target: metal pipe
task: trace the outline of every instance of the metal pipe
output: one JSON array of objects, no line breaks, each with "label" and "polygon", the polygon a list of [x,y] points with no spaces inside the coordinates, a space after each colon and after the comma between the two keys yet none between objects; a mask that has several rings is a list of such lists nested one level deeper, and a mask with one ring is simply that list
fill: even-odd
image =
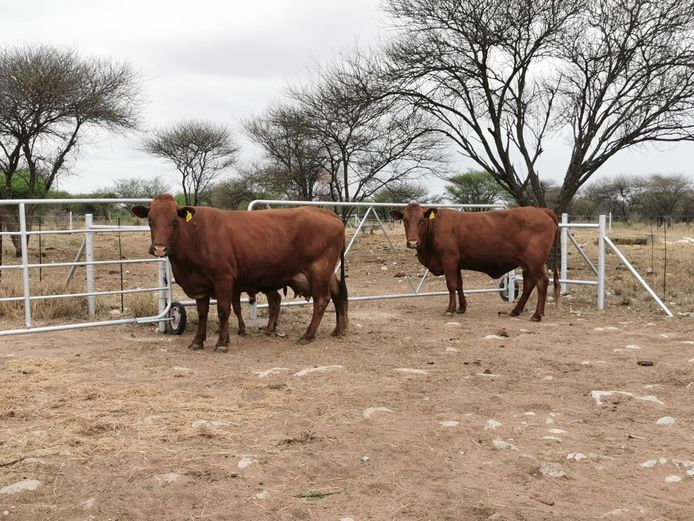
[{"label": "metal pipe", "polygon": [[[566,279],[568,276],[568,242],[567,240],[569,231],[568,224],[568,213],[562,213],[561,217],[560,236],[561,259],[560,264],[560,279]],[[561,283],[560,290],[561,294],[565,294],[568,288],[566,283]]]},{"label": "metal pipe", "polygon": [[589,266],[593,272],[593,273],[597,275],[598,271],[582,248],[577,242],[573,236],[569,232],[568,236],[571,241],[574,245],[585,261]]},{"label": "metal pipe", "polygon": [[[410,203],[391,203],[361,202],[347,202],[339,201],[335,202],[327,201],[284,201],[259,199],[251,201],[246,209],[249,211],[253,210],[256,205],[261,204],[269,205],[300,206],[334,206],[341,207],[345,206],[358,207],[385,207],[389,208],[406,207]],[[484,208],[501,209],[506,209],[506,204],[440,204],[434,205],[438,208],[450,208],[454,209],[463,208],[480,209]]]},{"label": "metal pipe", "polygon": [[598,252],[598,268],[597,307],[600,311],[604,310],[605,296],[605,248],[606,226],[606,219],[604,214],[599,216]]},{"label": "metal pipe", "polygon": [[31,328],[32,324],[30,292],[29,267],[28,254],[27,228],[25,208],[25,203],[20,203],[18,208],[19,212],[20,228],[21,235],[20,238],[22,262],[22,272],[24,296],[24,301],[25,323],[27,328]]},{"label": "metal pipe", "polygon": [[[95,282],[94,257],[93,242],[94,232],[90,231],[85,232],[85,255],[87,263],[86,266],[86,281],[87,293],[92,294],[95,292]],[[95,296],[91,294],[88,298],[88,315],[92,320],[96,314],[96,300]],[[90,230],[93,220],[93,214],[85,214],[85,229]]]}]

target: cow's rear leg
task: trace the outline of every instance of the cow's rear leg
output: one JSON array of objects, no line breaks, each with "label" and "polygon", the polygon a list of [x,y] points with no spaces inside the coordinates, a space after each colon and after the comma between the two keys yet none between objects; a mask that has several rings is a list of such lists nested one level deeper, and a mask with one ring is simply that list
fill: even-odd
[{"label": "cow's rear leg", "polygon": [[[335,274],[332,274],[330,281],[330,295],[334,305],[336,313],[336,326],[331,335],[340,338],[346,335],[348,330],[348,299],[346,293],[347,289],[341,290],[341,284]],[[342,293],[344,291],[344,296]]]},{"label": "cow's rear leg", "polygon": [[463,291],[463,287],[462,276],[461,270],[457,270],[457,285],[456,289],[458,293],[459,307],[456,313],[462,314],[466,312],[467,305],[465,296]]},{"label": "cow's rear leg", "polygon": [[271,335],[276,332],[278,317],[280,312],[281,296],[278,291],[273,291],[266,294],[269,312],[268,317],[268,323],[264,331],[266,335]]},{"label": "cow's rear leg", "polygon": [[[234,291],[233,298],[232,296],[231,304],[233,311],[237,318],[238,326],[238,335],[243,336],[246,334],[246,330],[245,323],[243,319],[241,306],[240,302],[241,292],[239,291]],[[252,292],[248,293],[250,300],[255,300],[255,293]]]},{"label": "cow's rear leg", "polygon": [[549,275],[545,265],[543,262],[541,271],[535,279],[537,290],[537,303],[535,312],[531,318],[532,321],[540,321],[544,313],[549,282]]},{"label": "cow's rear leg", "polygon": [[234,290],[230,291],[226,287],[224,291],[216,291],[217,295],[217,312],[219,320],[219,336],[214,352],[227,352],[229,347],[229,325],[228,325],[231,308],[231,302],[232,298],[228,295],[235,295]]},{"label": "cow's rear leg", "polygon": [[196,299],[196,305],[198,316],[198,323],[195,337],[188,348],[194,351],[203,349],[206,338],[207,322],[210,296]]},{"label": "cow's rear leg", "polygon": [[527,269],[523,269],[523,289],[520,297],[518,301],[514,307],[509,314],[511,316],[517,316],[522,313],[524,309],[528,299],[535,285],[535,281]]},{"label": "cow's rear leg", "polygon": [[306,344],[310,342],[315,338],[317,330],[321,321],[326,308],[330,300],[329,283],[321,282],[315,282],[315,280],[310,282],[313,301],[313,314],[306,332],[300,337],[299,342],[301,344]]}]

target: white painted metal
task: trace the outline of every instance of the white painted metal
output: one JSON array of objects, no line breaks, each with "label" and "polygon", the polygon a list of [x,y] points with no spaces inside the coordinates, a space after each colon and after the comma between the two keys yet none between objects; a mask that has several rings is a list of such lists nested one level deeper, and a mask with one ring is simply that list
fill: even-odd
[{"label": "white painted metal", "polygon": [[[561,216],[560,239],[561,258],[560,269],[560,279],[567,279],[568,275],[568,242],[567,240],[569,235],[568,220],[568,214],[563,212]],[[566,282],[562,282],[560,287],[561,295],[567,292],[568,287]]]},{"label": "white painted metal", "polygon": [[29,271],[27,231],[25,207],[25,203],[20,203],[19,208],[20,230],[21,234],[20,238],[22,262],[22,272],[24,296],[25,302],[24,307],[26,327],[31,328],[32,324],[30,297],[30,288]]},{"label": "white painted metal", "polygon": [[[88,293],[93,294],[95,289],[95,277],[94,258],[93,243],[94,233],[90,230],[93,223],[93,214],[85,214],[85,228],[88,230],[85,234],[85,256],[87,264],[86,267],[86,287]],[[91,320],[96,316],[96,297],[93,295],[88,296],[88,315]]]},{"label": "white painted metal", "polygon": [[600,311],[604,310],[605,294],[606,285],[605,284],[605,247],[606,225],[606,220],[605,215],[599,215],[599,222],[598,245],[598,284],[597,307]]}]

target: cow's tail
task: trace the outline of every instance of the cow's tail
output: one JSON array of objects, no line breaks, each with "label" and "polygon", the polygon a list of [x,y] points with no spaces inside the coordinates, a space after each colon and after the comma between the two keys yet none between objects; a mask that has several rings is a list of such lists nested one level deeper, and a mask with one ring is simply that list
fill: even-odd
[{"label": "cow's tail", "polygon": [[347,306],[348,298],[348,292],[346,283],[345,268],[345,245],[343,244],[340,257],[340,270],[341,274],[339,284],[339,297],[340,302]]}]

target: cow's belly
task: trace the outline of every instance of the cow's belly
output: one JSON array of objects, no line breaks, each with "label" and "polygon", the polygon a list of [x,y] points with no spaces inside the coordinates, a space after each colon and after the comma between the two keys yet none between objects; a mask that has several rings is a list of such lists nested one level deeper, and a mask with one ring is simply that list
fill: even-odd
[{"label": "cow's belly", "polygon": [[180,286],[188,297],[195,299],[207,297],[216,298],[212,281],[207,277],[200,273],[194,272],[190,272],[182,273],[174,268],[173,271],[176,283]]},{"label": "cow's belly", "polygon": [[505,262],[487,262],[485,263],[463,262],[460,268],[485,273],[494,279],[499,278],[508,272],[520,266],[517,262],[510,260]]}]

